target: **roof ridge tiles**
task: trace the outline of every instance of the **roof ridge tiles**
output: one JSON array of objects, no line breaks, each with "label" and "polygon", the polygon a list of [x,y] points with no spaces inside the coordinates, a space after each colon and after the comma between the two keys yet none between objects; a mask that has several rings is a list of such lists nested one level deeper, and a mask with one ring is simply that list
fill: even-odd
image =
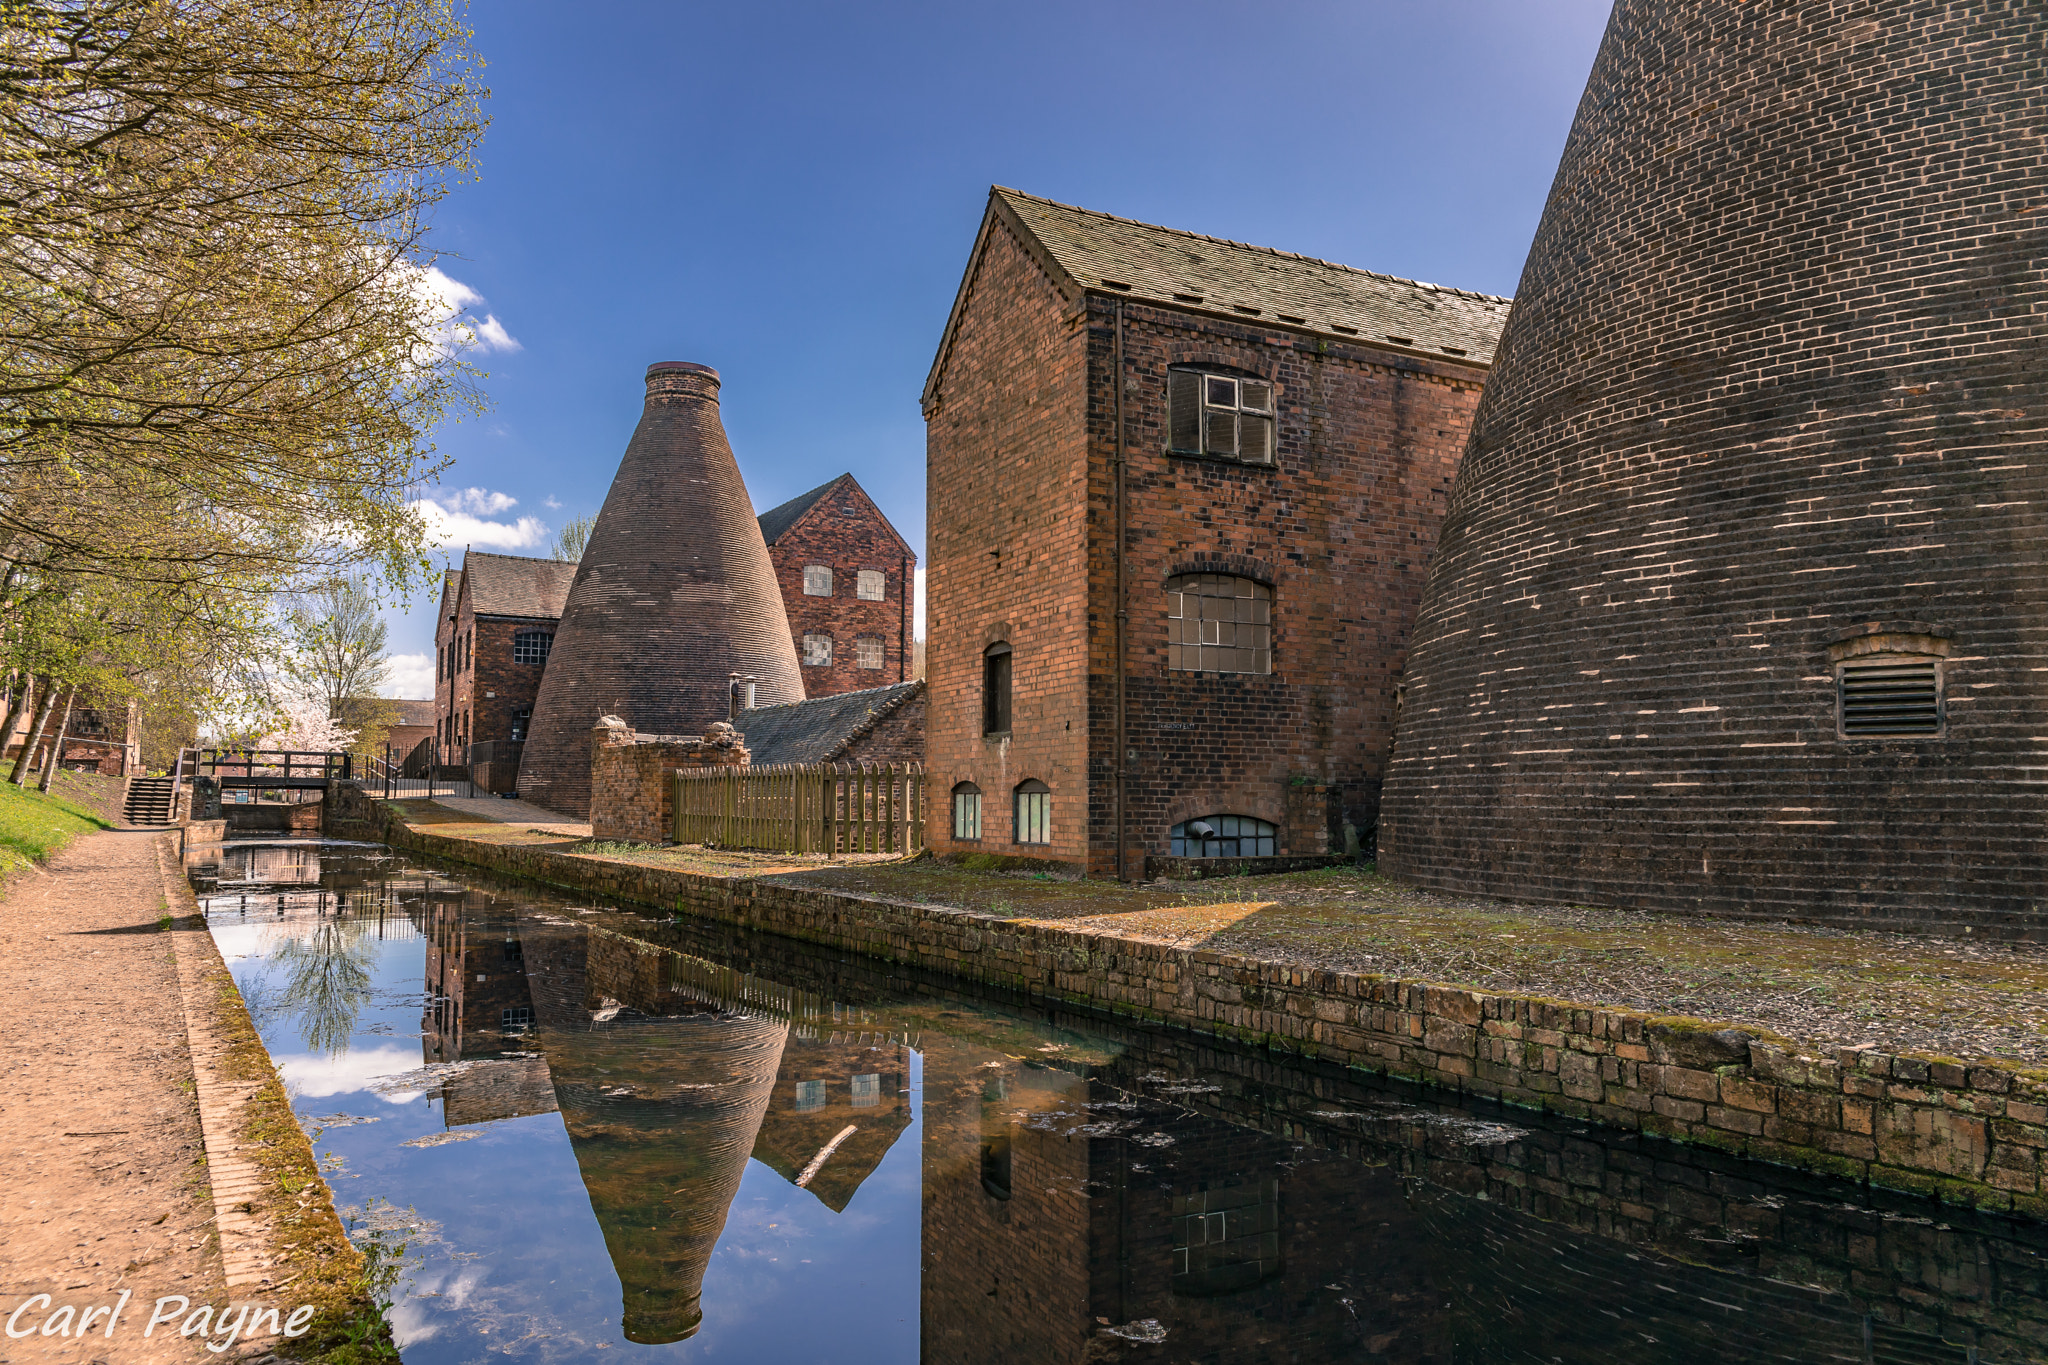
[{"label": "roof ridge tiles", "polygon": [[1301,261],[1370,278],[1492,303],[1512,304],[1512,297],[1419,281],[1281,249],[1148,222],[1065,202],[1000,185],[991,187],[996,192],[1070,211],[1163,233],[1260,252],[1287,259]]}]

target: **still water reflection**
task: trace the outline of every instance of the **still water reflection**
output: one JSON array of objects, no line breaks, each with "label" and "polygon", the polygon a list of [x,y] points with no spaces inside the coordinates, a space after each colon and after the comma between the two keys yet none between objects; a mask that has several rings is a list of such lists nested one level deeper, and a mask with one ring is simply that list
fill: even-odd
[{"label": "still water reflection", "polygon": [[758,935],[572,901],[541,889],[415,862],[376,846],[228,844],[194,869],[214,933],[308,1126],[340,1208],[408,1248],[409,1269],[390,1313],[407,1362],[668,1358],[760,1362],[1480,1362],[2020,1361],[2041,1359],[2048,1336],[2048,1237],[2039,1225],[1974,1215],[1511,1110],[1449,1104],[1424,1092],[1000,998],[950,982]]}]

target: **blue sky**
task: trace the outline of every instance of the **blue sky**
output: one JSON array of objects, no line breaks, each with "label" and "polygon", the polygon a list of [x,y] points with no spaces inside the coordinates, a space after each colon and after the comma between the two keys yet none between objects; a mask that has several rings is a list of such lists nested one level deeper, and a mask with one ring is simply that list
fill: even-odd
[{"label": "blue sky", "polygon": [[[481,323],[490,413],[436,433],[454,464],[431,494],[450,547],[543,555],[563,521],[598,509],[639,412],[644,366],[664,358],[705,362],[723,373],[723,418],[758,510],[851,470],[915,547],[924,545],[924,433],[917,400],[992,182],[1122,215],[1464,288],[1512,293],[1607,14],[1607,0],[1440,0],[1436,3],[1037,3],[1026,5],[600,3],[575,6],[488,0],[471,12],[492,95],[477,177],[444,202],[433,230],[447,293]],[[390,616],[399,694],[431,695],[431,599]]]}]

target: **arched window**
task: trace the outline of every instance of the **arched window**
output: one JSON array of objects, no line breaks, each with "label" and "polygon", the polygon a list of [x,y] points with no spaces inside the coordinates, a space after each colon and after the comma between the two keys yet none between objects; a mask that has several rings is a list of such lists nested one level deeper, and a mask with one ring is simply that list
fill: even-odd
[{"label": "arched window", "polygon": [[957,840],[976,841],[981,838],[982,810],[982,791],[973,783],[964,781],[955,785],[952,791],[953,838]]},{"label": "arched window", "polygon": [[1219,814],[1188,820],[1170,829],[1170,851],[1172,856],[1196,858],[1276,856],[1277,852],[1277,830],[1273,824],[1253,817]]},{"label": "arched window", "polygon": [[540,630],[523,630],[515,633],[513,641],[513,656],[515,663],[530,665],[544,665],[551,650],[553,636],[551,632]]},{"label": "arched window", "polygon": [[1028,779],[1018,784],[1014,792],[1015,808],[1014,841],[1019,844],[1047,844],[1051,843],[1050,826],[1051,798],[1049,786],[1035,779]]},{"label": "arched window", "polygon": [[1271,588],[1254,580],[1218,574],[1196,574],[1177,576],[1167,581],[1169,670],[1267,674],[1271,673]]},{"label": "arched window", "polygon": [[984,700],[983,735],[1009,734],[1011,728],[1012,647],[1000,642],[988,646],[984,654]]}]

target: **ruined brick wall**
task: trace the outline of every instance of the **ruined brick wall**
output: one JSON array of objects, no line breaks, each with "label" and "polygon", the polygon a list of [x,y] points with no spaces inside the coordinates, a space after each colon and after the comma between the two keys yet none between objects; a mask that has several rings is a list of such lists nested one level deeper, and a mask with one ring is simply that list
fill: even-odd
[{"label": "ruined brick wall", "polygon": [[[1426,886],[1608,904],[1886,926],[2048,924],[2048,568],[2040,509],[2048,505],[2048,286],[2039,268],[2039,206],[2048,200],[2043,11],[2019,3],[1738,5],[1702,0],[1621,0],[1560,165],[1453,498],[1412,651],[1383,828],[1382,867]],[[1927,738],[1847,738],[1838,730],[1834,647],[1870,630],[1943,641],[1946,729]]]},{"label": "ruined brick wall", "polygon": [[[1090,513],[1085,473],[1086,357],[1078,317],[1069,317],[1054,287],[1016,239],[1000,227],[992,234],[967,298],[938,407],[927,414],[928,479],[927,667],[931,699],[926,749],[933,776],[927,835],[934,851],[1022,853],[1079,864],[1087,857],[1086,589],[1084,547]],[[999,640],[1013,646],[1013,720],[1008,736],[982,735],[982,651]],[[1011,791],[1027,777],[1052,788],[1051,844],[1013,845]],[[948,792],[965,779],[984,792],[983,839],[958,845],[951,837]]]},{"label": "ruined brick wall", "polygon": [[703,736],[640,736],[613,717],[606,717],[592,733],[590,786],[592,839],[654,844],[669,842],[674,828],[674,793],[671,777],[678,768],[744,767],[749,753],[729,724],[714,723]]},{"label": "ruined brick wall", "polygon": [[[768,549],[800,663],[805,697],[816,697],[877,687],[909,679],[913,574],[917,560],[858,484],[845,476]],[[804,592],[804,569],[812,564],[832,569],[830,596],[812,596]],[[829,665],[808,663],[803,639],[815,633],[833,641]],[[883,574],[883,599],[871,600],[858,597],[858,574],[863,569]],[[878,667],[862,667],[861,641],[880,644]]]},{"label": "ruined brick wall", "polygon": [[[1186,819],[1217,814],[1251,815],[1279,826],[1281,853],[1311,855],[1346,850],[1345,824],[1362,833],[1375,824],[1384,757],[1390,745],[1395,685],[1437,530],[1485,373],[1482,367],[1430,361],[1168,310],[1124,306],[1128,611],[1125,839],[1131,872],[1170,850],[1169,829]],[[1114,874],[1116,568],[1114,563],[1115,303],[1090,296],[1090,738],[1092,873]],[[1258,579],[1273,588],[1272,672],[1268,675],[1169,671],[1166,580],[1189,572],[1221,572]],[[1275,462],[1267,468],[1167,453],[1167,367],[1185,362],[1225,366],[1272,379],[1280,418]],[[1301,799],[1310,792],[1322,800],[1313,811]]]}]

